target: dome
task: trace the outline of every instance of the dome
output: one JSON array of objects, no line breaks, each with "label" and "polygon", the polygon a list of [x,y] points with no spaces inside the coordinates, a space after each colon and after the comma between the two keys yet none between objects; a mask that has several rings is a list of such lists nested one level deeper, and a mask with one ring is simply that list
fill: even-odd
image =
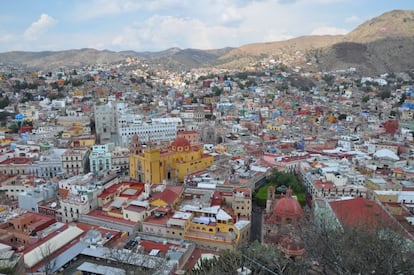
[{"label": "dome", "polygon": [[273,211],[273,215],[276,216],[277,221],[279,217],[282,220],[287,219],[285,218],[296,220],[303,216],[303,211],[299,203],[296,199],[291,196],[293,190],[289,189],[288,188],[286,196],[278,200],[274,207]]},{"label": "dome", "polygon": [[298,239],[290,236],[284,236],[282,238],[278,244],[279,249],[283,252],[288,256],[292,257],[293,256],[302,256],[304,253],[304,246],[302,242]]},{"label": "dome", "polygon": [[176,138],[171,144],[172,147],[181,147],[190,146],[190,142],[185,138]]}]

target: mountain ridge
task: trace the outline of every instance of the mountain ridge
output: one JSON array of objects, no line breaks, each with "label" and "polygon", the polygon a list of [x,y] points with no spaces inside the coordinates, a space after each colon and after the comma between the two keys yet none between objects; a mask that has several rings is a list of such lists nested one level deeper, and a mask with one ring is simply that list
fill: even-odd
[{"label": "mountain ridge", "polygon": [[[332,70],[353,67],[357,68],[361,71],[373,74],[380,73],[390,70],[413,69],[414,63],[408,62],[409,58],[405,57],[414,55],[414,10],[393,10],[363,22],[352,31],[344,35],[314,35],[302,36],[282,41],[246,44],[236,48],[225,47],[227,48],[206,50],[171,48],[157,52],[146,52],[99,50],[87,48],[58,51],[29,52],[19,51],[0,53],[0,62],[4,63],[24,65],[30,68],[72,67],[96,64],[104,64],[120,62],[127,57],[136,57],[155,65],[171,70],[183,70],[195,68],[215,67],[228,68],[244,68],[251,63],[264,58],[272,58],[280,60],[289,60],[291,66],[301,66],[312,63],[310,70]],[[301,54],[300,59],[297,52]]]}]

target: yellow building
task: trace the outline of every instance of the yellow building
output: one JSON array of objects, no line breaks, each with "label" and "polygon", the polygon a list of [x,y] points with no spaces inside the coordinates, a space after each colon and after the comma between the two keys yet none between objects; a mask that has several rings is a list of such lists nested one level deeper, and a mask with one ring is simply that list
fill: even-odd
[{"label": "yellow building", "polygon": [[397,203],[398,201],[399,191],[388,191],[376,190],[378,191],[374,191],[375,197],[382,203],[389,203],[389,202],[393,203]]},{"label": "yellow building", "polygon": [[90,135],[92,136],[84,136],[73,138],[70,146],[73,147],[86,147],[91,148],[96,143],[96,139],[94,135]]},{"label": "yellow building", "polygon": [[84,92],[81,90],[76,90],[73,92],[75,97],[83,97],[84,96]]},{"label": "yellow building", "polygon": [[75,126],[69,127],[64,130],[62,134],[62,138],[68,138],[77,137],[81,135],[88,134],[90,134],[90,130],[89,132],[87,131],[88,127],[84,127],[77,125]]},{"label": "yellow building", "polygon": [[383,190],[388,191],[386,190],[397,191],[401,191],[402,189],[402,185],[398,183],[392,181],[388,181],[381,177],[375,177],[373,178],[368,178],[365,180],[365,184],[368,189],[373,190]]},{"label": "yellow building", "polygon": [[233,221],[233,217],[219,206],[202,207],[185,206],[181,208],[187,213],[192,213],[192,217],[189,222],[188,228],[184,234],[185,239],[193,241],[199,245],[204,247],[208,247],[214,249],[218,249],[231,250],[235,249],[240,245],[247,243],[250,237],[250,221],[246,220],[241,220],[234,223]]},{"label": "yellow building", "polygon": [[279,132],[283,130],[283,125],[279,124],[267,124],[267,129],[271,131],[275,131]]},{"label": "yellow building", "polygon": [[14,142],[14,140],[9,138],[2,138],[4,139],[0,139],[0,146],[7,146]]},{"label": "yellow building", "polygon": [[150,146],[144,149],[139,142],[138,136],[136,134],[132,139],[130,148],[131,152],[130,161],[130,177],[144,183],[154,184],[158,184],[165,180],[175,180],[182,183],[187,174],[202,170],[212,165],[214,159],[212,155],[204,154],[202,146],[191,145],[187,139],[183,138],[176,138],[169,147],[160,149],[161,148],[154,148]]}]

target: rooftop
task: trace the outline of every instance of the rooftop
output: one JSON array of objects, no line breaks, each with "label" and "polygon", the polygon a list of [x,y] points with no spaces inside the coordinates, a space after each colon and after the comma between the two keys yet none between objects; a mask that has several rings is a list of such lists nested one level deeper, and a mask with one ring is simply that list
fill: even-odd
[{"label": "rooftop", "polygon": [[30,163],[32,161],[28,158],[22,157],[12,157],[14,158],[9,158],[1,162],[0,161],[0,165],[11,165],[9,164],[16,165],[22,165]]}]

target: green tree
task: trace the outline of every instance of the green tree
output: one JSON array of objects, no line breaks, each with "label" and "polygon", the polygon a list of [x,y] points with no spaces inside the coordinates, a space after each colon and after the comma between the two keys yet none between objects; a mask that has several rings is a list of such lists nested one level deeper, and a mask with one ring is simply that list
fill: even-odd
[{"label": "green tree", "polygon": [[280,187],[284,186],[285,187],[290,187],[294,193],[297,197],[302,206],[306,203],[305,198],[305,194],[306,190],[305,186],[300,183],[295,175],[291,173],[280,172],[275,168],[270,175],[267,180],[267,184],[259,189],[255,195],[256,203],[260,206],[265,206],[266,204],[268,190],[269,186],[274,186],[276,190]]},{"label": "green tree", "polygon": [[10,100],[9,100],[8,96],[2,97],[4,96],[0,97],[0,109],[4,109],[6,107],[10,104]]},{"label": "green tree", "polygon": [[219,96],[223,93],[223,89],[216,86],[215,85],[212,89],[212,93],[213,92],[215,96]]},{"label": "green tree", "polygon": [[403,103],[404,103],[407,98],[406,93],[403,93],[399,102],[400,107]]},{"label": "green tree", "polygon": [[293,173],[289,173],[281,172],[276,169],[274,169],[271,175],[268,179],[268,183],[269,183],[277,188],[283,185],[290,187],[295,193],[301,193],[305,191],[305,187],[300,183],[299,182],[297,178]]},{"label": "green tree", "polygon": [[387,90],[385,90],[381,91],[378,95],[382,100],[383,98],[383,100],[391,97],[391,91]]},{"label": "green tree", "polygon": [[28,102],[29,101],[33,101],[33,95],[31,93],[27,92],[26,91],[23,95],[23,96],[20,101],[22,103]]}]

